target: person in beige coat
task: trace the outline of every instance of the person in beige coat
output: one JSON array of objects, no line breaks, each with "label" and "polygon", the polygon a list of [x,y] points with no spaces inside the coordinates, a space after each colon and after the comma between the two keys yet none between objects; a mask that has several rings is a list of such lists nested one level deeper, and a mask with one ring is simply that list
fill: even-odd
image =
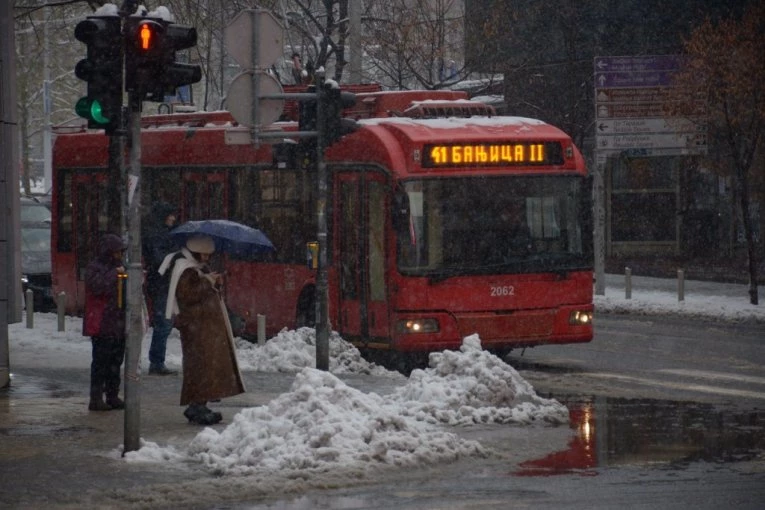
[{"label": "person in beige coat", "polygon": [[207,402],[243,393],[245,389],[237,361],[233,335],[226,308],[221,295],[222,275],[211,271],[208,265],[209,259],[216,249],[213,241],[209,236],[190,237],[184,248],[167,256],[158,270],[162,274],[171,271],[166,314],[168,318],[175,316],[175,326],[180,332],[183,360],[183,379],[180,404],[188,406],[184,413],[189,422],[204,425],[211,425],[221,421],[222,415],[209,409]]}]

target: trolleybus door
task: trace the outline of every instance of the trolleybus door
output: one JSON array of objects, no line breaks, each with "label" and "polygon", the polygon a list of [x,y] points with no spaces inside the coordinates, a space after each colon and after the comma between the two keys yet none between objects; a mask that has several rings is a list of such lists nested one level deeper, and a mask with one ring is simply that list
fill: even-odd
[{"label": "trolleybus door", "polygon": [[227,219],[227,195],[225,187],[225,174],[223,170],[212,172],[202,172],[188,171],[183,173],[183,189],[181,213],[181,221],[213,219]]},{"label": "trolleybus door", "polygon": [[337,329],[346,340],[368,343],[385,342],[389,335],[385,272],[385,181],[382,175],[370,173],[344,173],[338,175],[335,188],[335,217],[336,261],[339,297],[338,323]]},{"label": "trolleybus door", "polygon": [[85,271],[88,264],[97,256],[99,239],[109,230],[109,223],[107,193],[107,177],[105,173],[74,173],[72,180],[73,189],[71,215],[68,219],[72,227],[71,236],[75,261],[76,283],[74,287],[76,294],[73,298],[77,304],[77,309],[84,309],[85,297]]}]

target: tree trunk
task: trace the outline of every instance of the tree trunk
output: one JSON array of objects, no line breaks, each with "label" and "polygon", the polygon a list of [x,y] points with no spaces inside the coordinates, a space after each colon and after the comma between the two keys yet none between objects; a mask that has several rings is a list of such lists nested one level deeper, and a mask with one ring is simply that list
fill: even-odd
[{"label": "tree trunk", "polygon": [[737,165],[737,176],[744,231],[747,247],[748,268],[749,276],[749,287],[750,303],[754,305],[758,305],[758,272],[755,241],[753,233],[751,216],[749,210],[749,193],[746,184],[746,170]]}]

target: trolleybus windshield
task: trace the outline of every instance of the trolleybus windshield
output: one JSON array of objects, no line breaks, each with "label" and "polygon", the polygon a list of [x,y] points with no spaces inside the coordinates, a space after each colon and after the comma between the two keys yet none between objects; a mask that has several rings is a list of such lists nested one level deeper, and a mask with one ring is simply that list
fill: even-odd
[{"label": "trolleybus windshield", "polygon": [[401,274],[439,277],[465,274],[561,271],[592,268],[591,226],[589,222],[589,189],[582,177],[566,176],[503,176],[480,178],[452,178],[412,180],[402,183],[407,207],[396,210],[407,218],[397,218],[397,265]]}]

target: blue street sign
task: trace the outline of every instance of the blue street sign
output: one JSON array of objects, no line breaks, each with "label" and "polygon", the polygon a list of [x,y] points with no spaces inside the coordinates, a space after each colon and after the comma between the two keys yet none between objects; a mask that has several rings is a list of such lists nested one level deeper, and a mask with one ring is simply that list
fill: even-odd
[{"label": "blue street sign", "polygon": [[603,72],[636,72],[671,71],[678,70],[681,66],[683,57],[676,55],[655,55],[651,56],[611,56],[595,57],[594,69],[596,73]]}]

